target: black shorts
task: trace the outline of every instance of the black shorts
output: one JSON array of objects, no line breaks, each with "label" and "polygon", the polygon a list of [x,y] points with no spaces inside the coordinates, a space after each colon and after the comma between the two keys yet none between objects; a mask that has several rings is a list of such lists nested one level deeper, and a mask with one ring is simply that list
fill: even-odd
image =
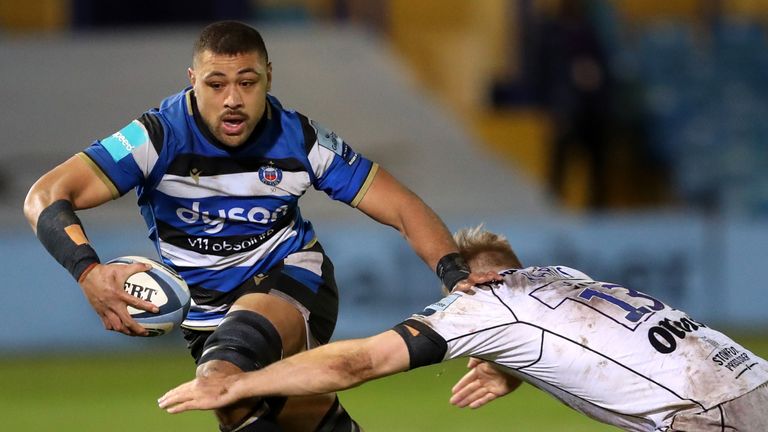
[{"label": "black shorts", "polygon": [[[337,287],[335,282],[333,265],[318,242],[288,256],[269,271],[251,278],[234,290],[226,293],[190,288],[196,304],[210,306],[232,305],[235,301],[244,295],[254,293],[263,293],[277,296],[293,304],[304,316],[307,328],[307,348],[327,343],[331,338],[337,320],[339,300]],[[206,340],[214,331],[182,328],[187,345],[194,359],[198,364]]]}]

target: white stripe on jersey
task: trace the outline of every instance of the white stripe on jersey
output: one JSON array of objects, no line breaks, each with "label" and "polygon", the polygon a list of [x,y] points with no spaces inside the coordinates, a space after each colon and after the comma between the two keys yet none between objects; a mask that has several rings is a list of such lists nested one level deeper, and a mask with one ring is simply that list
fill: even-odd
[{"label": "white stripe on jersey", "polygon": [[200,311],[212,313],[223,313],[227,312],[230,306],[226,304],[218,306],[202,305],[197,305],[193,298],[191,301],[190,310],[196,311]]},{"label": "white stripe on jersey", "polygon": [[163,257],[169,259],[175,266],[204,268],[210,270],[221,270],[233,267],[248,267],[256,265],[265,256],[275,248],[292,237],[296,236],[297,232],[293,228],[295,223],[291,221],[291,224],[277,233],[267,241],[255,249],[246,252],[234,254],[228,256],[208,255],[188,250],[175,246],[160,239],[160,249]]},{"label": "white stripe on jersey", "polygon": [[273,196],[301,196],[308,187],[310,183],[309,175],[305,172],[292,172],[282,171],[283,178],[277,185],[271,186],[263,183],[259,178],[259,172],[254,172],[195,177],[180,176],[165,174],[158,186],[157,190],[167,195],[189,199],[196,199],[220,196],[236,197]]},{"label": "white stripe on jersey", "polygon": [[322,177],[330,166],[336,155],[333,151],[320,145],[316,140],[308,155],[308,157],[314,173],[317,178],[322,178]]},{"label": "white stripe on jersey", "polygon": [[297,252],[287,256],[284,261],[285,264],[303,268],[319,276],[322,276],[322,271],[321,269],[323,261],[323,254],[316,252]]},{"label": "white stripe on jersey", "polygon": [[134,120],[133,123],[139,125],[147,138],[147,142],[136,144],[131,152],[131,154],[135,162],[142,172],[144,178],[147,178],[154,167],[158,160],[158,155],[153,144],[149,138],[149,135],[144,125],[139,120]]},{"label": "white stripe on jersey", "polygon": [[205,331],[213,331],[220,324],[223,319],[222,317],[216,317],[216,318],[197,320],[185,319],[182,324],[181,327],[190,329],[194,330]]}]

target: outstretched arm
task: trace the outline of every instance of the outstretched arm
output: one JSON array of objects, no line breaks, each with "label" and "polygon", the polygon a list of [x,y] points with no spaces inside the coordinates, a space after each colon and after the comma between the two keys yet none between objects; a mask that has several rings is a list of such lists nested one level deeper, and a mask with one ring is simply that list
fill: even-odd
[{"label": "outstretched arm", "polygon": [[245,398],[267,396],[296,396],[322,394],[353,387],[370,380],[407,370],[410,363],[408,348],[400,335],[391,330],[369,338],[334,342],[290,357],[257,371],[232,375],[224,379],[198,378],[172,389],[158,400],[159,406],[169,412],[174,413],[197,409],[213,409],[225,406]]}]

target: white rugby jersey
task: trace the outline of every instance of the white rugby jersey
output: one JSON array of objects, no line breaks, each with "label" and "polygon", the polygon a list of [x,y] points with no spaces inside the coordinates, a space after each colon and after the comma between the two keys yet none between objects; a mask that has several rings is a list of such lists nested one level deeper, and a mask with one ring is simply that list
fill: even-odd
[{"label": "white rugby jersey", "polygon": [[579,271],[565,267],[555,266],[503,271],[504,283],[476,288],[475,294],[454,293],[414,315],[406,323],[425,323],[448,343],[444,358],[429,360],[436,361],[464,356],[475,356],[503,366],[513,375],[549,393],[571,407],[597,420],[633,431],[664,430],[675,414],[685,410],[702,411],[744,394],[768,381],[768,363],[729,338],[671,307],[643,293],[609,283],[595,281]]},{"label": "white rugby jersey", "polygon": [[[95,142],[80,155],[102,179],[116,198],[135,188],[149,234],[164,262],[178,271],[190,286],[194,302],[184,326],[198,328],[215,326],[226,312],[227,306],[218,300],[251,278],[272,268],[291,254],[301,250],[316,238],[311,223],[301,217],[298,200],[311,187],[323,191],[334,199],[356,206],[365,194],[377,170],[376,164],[356,153],[339,136],[299,113],[282,107],[277,99],[268,94],[264,117],[246,142],[237,148],[229,148],[218,142],[204,124],[198,112],[193,90],[188,88],[163,100],[159,108],[150,110],[111,136]],[[320,281],[319,266],[305,265],[295,272],[299,277],[306,272],[317,273],[314,278]]]}]

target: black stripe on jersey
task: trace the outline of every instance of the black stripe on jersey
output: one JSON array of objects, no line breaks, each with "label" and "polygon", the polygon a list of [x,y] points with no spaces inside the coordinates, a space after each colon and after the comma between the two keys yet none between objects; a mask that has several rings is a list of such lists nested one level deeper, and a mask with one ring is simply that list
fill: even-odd
[{"label": "black stripe on jersey", "polygon": [[305,150],[308,155],[317,139],[317,134],[315,130],[311,125],[307,117],[297,112],[301,124],[304,137]]},{"label": "black stripe on jersey", "polygon": [[296,214],[295,210],[283,216],[268,230],[259,234],[232,236],[193,236],[162,221],[158,220],[157,225],[160,238],[165,242],[185,250],[191,251],[206,255],[225,256],[251,251],[259,247],[292,222],[295,218]]},{"label": "black stripe on jersey", "polygon": [[742,374],[743,374],[749,370],[751,370],[752,366],[759,364],[756,362],[746,366],[736,377],[737,380]]},{"label": "black stripe on jersey", "polygon": [[496,298],[512,315],[515,320],[517,320],[518,319],[516,315],[508,304],[501,299],[498,295],[496,291],[499,287],[499,285],[497,284],[488,284],[491,285],[491,292]]},{"label": "black stripe on jersey", "polygon": [[160,121],[157,116],[150,113],[145,113],[140,118],[139,116],[138,121],[143,124],[147,131],[150,139],[158,156],[160,155],[164,144],[164,129]]},{"label": "black stripe on jersey", "polygon": [[725,417],[723,409],[722,404],[718,404],[717,406],[720,414],[720,423],[721,431],[724,432],[726,431],[724,417]]},{"label": "black stripe on jersey", "polygon": [[544,340],[544,332],[543,329],[540,337],[540,341],[539,354],[536,360],[527,365],[521,366],[518,370],[533,366],[534,365],[540,361],[543,354]]},{"label": "black stripe on jersey", "polygon": [[258,157],[240,157],[236,158],[228,157],[210,157],[194,154],[184,153],[176,156],[170,164],[165,174],[189,177],[192,169],[199,173],[199,177],[227,174],[232,174],[252,172],[257,172],[261,167],[268,166],[273,166],[282,170],[292,172],[299,172],[306,171],[306,168],[299,160],[291,158],[281,159],[273,159]]}]

